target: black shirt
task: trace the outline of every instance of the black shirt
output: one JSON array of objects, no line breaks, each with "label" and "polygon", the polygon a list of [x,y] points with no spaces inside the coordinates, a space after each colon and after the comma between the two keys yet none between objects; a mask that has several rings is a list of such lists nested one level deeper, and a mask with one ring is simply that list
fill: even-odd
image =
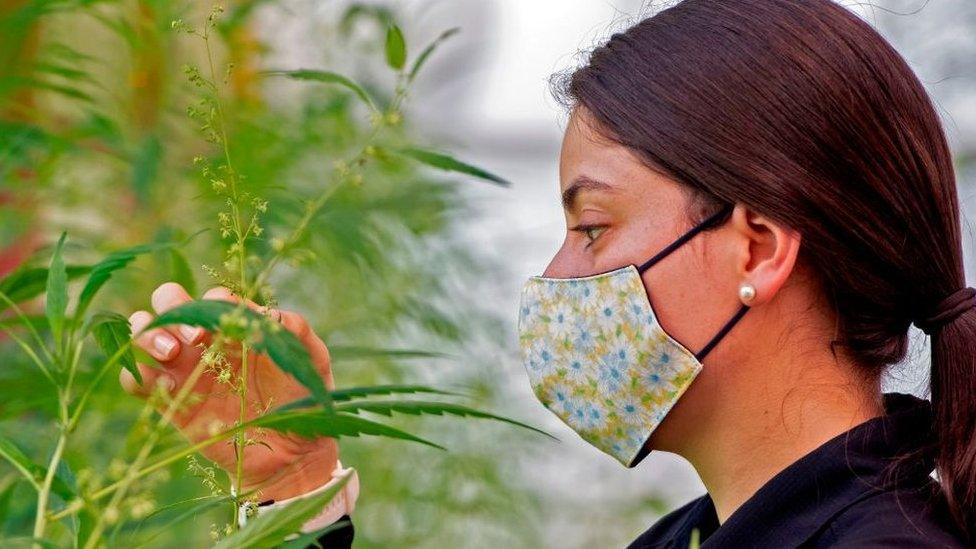
[{"label": "black shirt", "polygon": [[691,542],[693,530],[697,529],[701,548],[874,547],[964,547],[961,535],[952,525],[935,481],[930,475],[934,467],[934,437],[930,402],[909,395],[890,393],[884,395],[886,415],[869,420],[830,440],[775,475],[720,525],[711,499],[707,494],[666,515],[633,542],[628,549],[688,548]]},{"label": "black shirt", "polygon": [[351,547],[354,536],[354,528],[349,515],[343,515],[331,528],[327,528],[325,533],[319,536],[316,540],[317,544],[308,545],[309,548],[336,549],[347,549]]},{"label": "black shirt", "polygon": [[[628,549],[688,548],[691,543],[693,530],[697,529],[701,548],[820,548],[825,547],[960,548],[965,546],[960,533],[952,526],[937,484],[930,475],[934,467],[934,438],[931,407],[928,401],[904,394],[890,393],[884,396],[886,414],[868,421],[830,440],[778,473],[732,514],[724,524],[719,525],[713,502],[707,494],[666,515],[633,542]],[[318,539],[323,548],[349,548],[355,532],[350,521]]]}]

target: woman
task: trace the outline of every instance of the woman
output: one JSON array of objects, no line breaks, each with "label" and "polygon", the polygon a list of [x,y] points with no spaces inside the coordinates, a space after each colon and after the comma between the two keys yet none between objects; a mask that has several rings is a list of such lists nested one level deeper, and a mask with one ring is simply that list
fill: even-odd
[{"label": "woman", "polygon": [[[571,110],[560,156],[561,190],[568,228],[565,240],[543,276],[531,278],[522,295],[519,329],[528,376],[542,402],[594,446],[632,467],[652,450],[675,452],[692,462],[709,493],[666,516],[635,540],[632,547],[687,547],[694,539],[713,547],[876,546],[959,547],[976,540],[976,293],[964,280],[959,208],[950,153],[937,114],[918,79],[899,55],[865,22],[828,0],[687,0],[614,35],[591,54],[588,64],[558,82],[557,90]],[[269,500],[299,496],[327,481],[336,461],[336,445],[329,439],[252,448],[246,463],[248,485],[259,485],[280,462],[310,464],[262,491]],[[881,394],[879,380],[888,367],[905,357],[912,322],[931,336],[931,403],[908,395]],[[189,343],[206,335],[150,330],[138,341],[168,368],[143,373],[174,388],[199,357]],[[284,312],[282,322],[302,336],[331,384],[326,348],[295,313]],[[166,283],[152,295],[157,312],[190,299],[178,286]],[[284,378],[263,381],[278,403],[299,391]],[[209,397],[193,417],[224,417],[218,397]],[[132,316],[135,331],[152,319],[146,311]],[[234,299],[220,288],[206,297]],[[139,389],[124,370],[122,384]],[[193,437],[192,418],[180,425]],[[232,455],[216,460],[232,469]],[[330,535],[352,536],[350,527]]]}]

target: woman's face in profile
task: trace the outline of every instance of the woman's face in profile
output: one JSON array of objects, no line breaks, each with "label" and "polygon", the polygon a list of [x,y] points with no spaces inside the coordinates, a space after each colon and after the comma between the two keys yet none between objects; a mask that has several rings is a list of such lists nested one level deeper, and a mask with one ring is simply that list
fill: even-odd
[{"label": "woman's face in profile", "polygon": [[[545,271],[544,276],[558,278],[578,277],[605,272],[630,264],[639,265],[671,243],[699,221],[690,194],[675,182],[651,170],[628,148],[603,138],[592,129],[593,120],[584,109],[578,108],[571,114],[563,139],[560,157],[560,186],[567,228],[564,241]],[[727,225],[699,234],[642,274],[643,282],[660,323],[673,338],[694,352],[703,347],[738,307],[737,289],[740,282],[735,265],[736,247],[741,240]],[[701,394],[709,392],[722,373],[706,367],[654,435],[651,445],[657,449],[672,448],[670,432],[680,433],[682,429],[674,426],[689,421],[702,421],[707,410],[695,404]],[[718,357],[731,346],[727,343],[715,349],[711,356]],[[736,334],[730,333],[726,339],[735,340]],[[716,362],[726,362],[720,358],[712,358]]]}]

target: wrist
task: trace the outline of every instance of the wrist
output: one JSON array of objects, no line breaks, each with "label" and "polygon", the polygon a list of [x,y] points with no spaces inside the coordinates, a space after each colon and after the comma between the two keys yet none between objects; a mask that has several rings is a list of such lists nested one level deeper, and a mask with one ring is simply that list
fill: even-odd
[{"label": "wrist", "polygon": [[[241,527],[245,526],[250,518],[266,513],[272,513],[288,506],[295,501],[316,496],[328,492],[333,495],[318,513],[303,524],[300,530],[303,534],[314,532],[333,524],[344,516],[350,515],[355,508],[359,493],[359,481],[357,472],[353,467],[345,468],[337,461],[335,469],[331,472],[329,481],[309,492],[295,497],[276,501],[266,501],[258,505],[251,503],[245,503],[241,506],[238,521]],[[288,539],[294,538],[298,534],[293,534]]]},{"label": "wrist", "polygon": [[245,481],[241,492],[248,492],[253,490],[254,494],[250,499],[260,502],[270,500],[279,501],[296,497],[312,491],[331,480],[333,471],[337,468],[338,458],[336,448],[333,443],[332,447],[318,448],[301,454],[292,460],[277,473],[261,480],[253,482]]}]

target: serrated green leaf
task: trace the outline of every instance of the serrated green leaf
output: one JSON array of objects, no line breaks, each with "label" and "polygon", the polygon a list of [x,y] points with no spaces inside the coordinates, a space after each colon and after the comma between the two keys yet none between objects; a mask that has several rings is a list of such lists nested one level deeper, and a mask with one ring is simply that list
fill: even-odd
[{"label": "serrated green leaf", "polygon": [[[0,280],[0,292],[4,293],[15,303],[22,303],[43,294],[47,285],[48,269],[44,267],[21,267]],[[64,268],[69,280],[73,280],[90,272],[92,267],[85,265],[69,265]],[[6,310],[11,306],[4,301],[0,303],[0,313]]]},{"label": "serrated green leaf", "polygon": [[[138,534],[147,523],[153,523],[152,534],[141,540],[142,546],[152,546],[151,542],[166,532],[170,531],[185,520],[200,516],[205,512],[222,504],[232,502],[232,497],[224,495],[208,495],[165,505],[155,510],[140,521],[134,530]],[[168,512],[188,504],[192,504],[189,508],[166,520],[156,520]]]},{"label": "serrated green leaf", "polygon": [[211,331],[219,328],[221,315],[230,313],[238,309],[237,305],[226,301],[216,300],[195,300],[183,304],[167,311],[155,318],[144,330],[155,327],[179,323],[183,323],[202,327]]},{"label": "serrated green leaf", "polygon": [[332,402],[321,376],[315,367],[307,350],[297,337],[278,323],[270,321],[265,317],[248,308],[243,308],[233,303],[219,300],[198,300],[188,302],[167,311],[156,317],[145,329],[174,324],[185,324],[202,327],[210,331],[218,330],[221,323],[221,316],[239,311],[250,321],[258,321],[261,331],[261,340],[254,343],[254,350],[266,353],[282,371],[290,375],[309,390],[319,403],[328,405]]},{"label": "serrated green leaf", "polygon": [[40,488],[40,483],[44,476],[44,468],[34,463],[9,439],[0,434],[0,456],[6,460],[32,484],[36,490]]},{"label": "serrated green leaf", "polygon": [[55,343],[56,348],[60,349],[68,300],[67,287],[67,274],[62,255],[64,242],[66,238],[66,232],[62,232],[51,259],[47,275],[46,290],[46,301],[45,312]]},{"label": "serrated green leaf", "polygon": [[385,51],[387,64],[395,70],[401,70],[405,64],[406,58],[406,44],[402,32],[397,25],[392,25],[387,28],[385,43]]},{"label": "serrated green leaf", "polygon": [[378,386],[354,387],[331,392],[335,401],[346,401],[356,398],[373,395],[408,394],[435,394],[449,396],[464,396],[460,393],[456,393],[421,385],[376,385]]},{"label": "serrated green leaf", "polygon": [[445,31],[440,35],[430,44],[424,49],[414,62],[408,74],[407,82],[412,82],[416,77],[420,69],[425,63],[434,50],[445,40],[460,31],[460,27],[455,27]]},{"label": "serrated green leaf", "polygon": [[[46,468],[31,461],[24,453],[12,440],[0,435],[0,456],[6,460],[31,483],[35,489],[39,490],[47,472]],[[67,502],[74,496],[74,492],[61,475],[55,474],[52,484],[52,491]]]},{"label": "serrated green leaf", "polygon": [[48,91],[87,103],[92,103],[93,99],[91,95],[79,88],[55,83],[34,78],[12,76],[8,76],[0,81],[0,93],[9,93],[14,90],[22,88],[36,89]]},{"label": "serrated green leaf", "polygon": [[442,170],[462,173],[492,182],[504,186],[510,186],[510,182],[500,177],[472,165],[460,161],[449,155],[440,152],[412,147],[394,149],[394,152],[411,158],[429,166]]},{"label": "serrated green leaf", "polygon": [[361,435],[370,435],[416,442],[439,449],[445,449],[439,445],[396,428],[349,414],[336,414],[326,410],[313,410],[311,411],[292,411],[269,414],[245,423],[243,427],[263,427],[282,432],[292,433],[305,438],[326,437],[357,437]]},{"label": "serrated green leaf", "polygon": [[[113,357],[122,347],[127,346],[132,336],[130,324],[127,318],[117,313],[104,311],[95,314],[89,322],[90,329],[97,344],[107,358]],[[130,345],[122,354],[119,361],[124,368],[130,372],[140,385],[144,382],[136,365],[134,354]]]},{"label": "serrated green leaf", "polygon": [[16,488],[18,481],[14,480],[6,485],[0,493],[0,528],[4,528],[4,517],[9,516],[10,504],[13,494],[13,492]]},{"label": "serrated green leaf", "polygon": [[[44,293],[49,270],[42,267],[21,267],[0,280],[0,292],[6,295],[15,303],[21,303]],[[73,280],[90,272],[91,266],[83,266],[74,265],[65,267],[68,280]],[[0,313],[9,308],[9,304],[4,301],[0,301]]]},{"label": "serrated green leaf", "polygon": [[255,348],[268,354],[278,367],[293,377],[306,387],[319,402],[326,404],[331,404],[329,393],[307,350],[300,340],[288,330],[281,328],[279,324],[271,324],[265,320],[265,326],[279,328],[273,332],[265,329],[263,339]]},{"label": "serrated green leaf", "polygon": [[191,296],[197,295],[197,287],[193,272],[185,255],[178,248],[172,248],[170,256],[171,262],[171,272],[172,280],[181,285],[187,292]]},{"label": "serrated green leaf", "polygon": [[90,74],[86,72],[70,66],[53,63],[42,62],[34,65],[34,69],[36,72],[56,75],[71,80],[81,80],[91,82],[93,80]]},{"label": "serrated green leaf", "polygon": [[111,277],[113,273],[125,267],[139,256],[153,251],[171,248],[176,244],[167,242],[168,243],[156,243],[144,244],[113,252],[97,263],[91,269],[91,273],[80,295],[75,317],[80,319],[97,293]]},{"label": "serrated green leaf", "polygon": [[414,415],[442,415],[447,414],[462,417],[470,417],[495,420],[527,429],[557,440],[555,437],[544,431],[513,419],[478,410],[460,404],[425,401],[405,401],[359,401],[343,402],[335,404],[335,411],[340,412],[346,412],[355,414],[363,411],[392,417],[393,413],[400,413]]},{"label": "serrated green leaf", "polygon": [[248,521],[245,527],[221,540],[213,549],[261,549],[279,547],[288,536],[300,530],[303,524],[316,515],[334,498],[350,479],[349,473],[333,486],[319,494],[296,500],[282,508],[269,510]]},{"label": "serrated green leaf", "polygon": [[24,317],[18,316],[13,316],[6,318],[0,319],[0,328],[9,328],[19,326],[32,326],[34,330],[39,332],[48,327],[46,316],[42,315],[25,315]]},{"label": "serrated green leaf", "polygon": [[408,349],[388,349],[357,346],[349,346],[336,345],[328,347],[330,356],[333,360],[348,360],[372,358],[398,358],[402,359],[413,358],[451,358],[449,354],[432,351]]},{"label": "serrated green leaf", "polygon": [[[63,459],[59,461],[56,471],[55,481],[59,481],[63,485],[56,490],[52,485],[52,491],[61,497],[70,497],[77,493],[77,484],[75,475],[67,461]],[[65,499],[65,503],[69,500]]]},{"label": "serrated green leaf", "polygon": [[[333,402],[346,401],[367,396],[398,394],[433,394],[451,396],[463,396],[463,395],[421,385],[380,385],[376,386],[356,387],[330,392]],[[314,407],[317,403],[313,398],[303,398],[279,407],[276,411],[285,411],[295,409]]]},{"label": "serrated green leaf", "polygon": [[52,42],[45,45],[45,55],[48,57],[79,65],[86,62],[94,62],[95,58],[76,49],[71,47],[64,43]]},{"label": "serrated green leaf", "polygon": [[262,74],[286,76],[293,79],[334,84],[342,86],[350,90],[370,107],[374,111],[378,111],[377,107],[367,92],[357,83],[345,76],[331,71],[304,69],[285,71],[286,70],[271,71],[266,71]]}]

